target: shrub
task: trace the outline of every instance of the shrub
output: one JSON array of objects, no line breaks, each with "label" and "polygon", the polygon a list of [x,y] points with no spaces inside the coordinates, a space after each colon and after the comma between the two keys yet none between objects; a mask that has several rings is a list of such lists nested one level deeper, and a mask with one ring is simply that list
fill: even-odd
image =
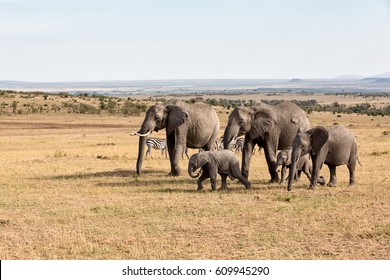
[{"label": "shrub", "polygon": [[140,115],[141,112],[145,112],[146,110],[146,105],[142,103],[134,103],[130,101],[126,100],[128,101],[125,101],[121,108],[121,113],[127,115]]}]

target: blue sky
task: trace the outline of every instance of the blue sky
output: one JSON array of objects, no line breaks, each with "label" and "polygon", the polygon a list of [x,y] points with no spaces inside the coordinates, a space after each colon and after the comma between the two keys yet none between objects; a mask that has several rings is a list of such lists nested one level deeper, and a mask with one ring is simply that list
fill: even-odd
[{"label": "blue sky", "polygon": [[340,75],[359,75],[368,76],[390,71],[390,0],[294,0],[277,0],[273,1],[251,0],[224,1],[220,0],[109,0],[0,0],[0,80],[49,81],[92,81],[109,80],[235,78],[239,79],[298,78],[330,78]]}]

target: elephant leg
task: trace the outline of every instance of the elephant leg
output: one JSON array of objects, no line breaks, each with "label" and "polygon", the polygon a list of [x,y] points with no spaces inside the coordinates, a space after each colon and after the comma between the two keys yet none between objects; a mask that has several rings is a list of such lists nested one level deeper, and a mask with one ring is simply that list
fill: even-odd
[{"label": "elephant leg", "polygon": [[349,186],[355,186],[356,184],[355,171],[356,165],[357,159],[356,161],[356,156],[351,158],[353,159],[351,160],[350,161],[348,165],[349,172],[349,176],[350,174]]},{"label": "elephant leg", "polygon": [[178,174],[177,169],[175,166],[174,160],[175,154],[175,150],[174,152],[175,146],[175,135],[176,134],[172,133],[168,135],[167,136],[167,145],[169,157],[171,169],[169,175],[174,176],[180,175]]},{"label": "elephant leg", "polygon": [[149,145],[148,148],[145,154],[145,159],[147,159],[148,155],[153,159],[151,155],[151,151],[152,149]]},{"label": "elephant leg", "polygon": [[197,190],[200,191],[203,189],[203,181],[209,178],[209,173],[207,169],[202,169],[202,173],[198,179],[197,183],[198,185],[198,186]]},{"label": "elephant leg", "polygon": [[305,175],[306,175],[310,182],[311,176],[311,171],[308,165],[306,164],[304,165],[302,170]]},{"label": "elephant leg", "polygon": [[296,176],[296,180],[298,181],[300,179],[302,171],[302,169],[300,170],[298,170]]},{"label": "elephant leg", "polygon": [[283,183],[286,179],[288,175],[287,174],[287,167],[286,165],[282,165],[281,174],[280,183]]},{"label": "elephant leg", "polygon": [[218,190],[227,190],[227,176],[229,175],[225,174],[220,174],[222,180],[222,184],[220,189]]},{"label": "elephant leg", "polygon": [[250,163],[252,155],[252,152],[254,145],[253,141],[246,137],[245,140],[242,155],[242,163],[241,174],[246,178],[250,177],[249,176]]},{"label": "elephant leg", "polygon": [[330,180],[327,185],[327,186],[332,187],[336,187],[337,185],[336,170],[336,166],[332,165],[328,165],[330,173]]},{"label": "elephant leg", "polygon": [[318,181],[319,171],[321,170],[323,163],[324,162],[320,159],[323,158],[319,155],[317,155],[312,157],[313,161],[313,166],[312,170],[313,170],[310,182],[310,189],[314,190],[317,182]]},{"label": "elephant leg", "polygon": [[301,175],[301,171],[303,171],[298,169],[295,171],[294,178],[294,183],[295,181],[296,183]]},{"label": "elephant leg", "polygon": [[274,147],[269,143],[271,141],[268,141],[264,147],[264,151],[266,160],[267,162],[269,173],[271,177],[270,183],[275,182],[279,182],[279,176],[277,171],[276,173],[276,162],[277,158],[276,157],[276,151]]},{"label": "elephant leg", "polygon": [[243,185],[244,183],[244,185],[246,189],[250,189],[251,188],[251,184],[246,178],[241,175],[241,176],[236,178],[239,180]]},{"label": "elephant leg", "polygon": [[171,171],[173,176],[177,176],[180,175],[180,171],[179,162],[183,152],[186,146],[187,132],[187,128],[184,126],[180,126],[175,130],[174,135],[174,145],[172,155],[173,156],[171,160],[172,164],[172,171]]},{"label": "elephant leg", "polygon": [[230,172],[232,176],[232,177],[236,178],[247,188],[245,189],[249,189],[251,188],[251,184],[241,173],[239,168],[239,164],[238,163],[230,167]]},{"label": "elephant leg", "polygon": [[210,174],[210,179],[212,191],[215,191],[216,189],[216,176],[217,178],[216,174]]}]

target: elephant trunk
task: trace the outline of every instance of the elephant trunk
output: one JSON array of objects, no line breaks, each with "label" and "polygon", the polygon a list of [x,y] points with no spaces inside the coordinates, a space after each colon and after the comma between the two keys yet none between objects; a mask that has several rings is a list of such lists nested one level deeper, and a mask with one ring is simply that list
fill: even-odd
[{"label": "elephant trunk", "polygon": [[141,173],[142,165],[144,156],[145,148],[147,137],[143,137],[145,136],[139,138],[139,142],[138,155],[136,169],[137,175],[140,175]]},{"label": "elephant trunk", "polygon": [[144,123],[146,122],[144,122],[141,127],[141,128],[138,132],[134,132],[131,134],[140,136],[139,139],[138,155],[136,169],[137,175],[140,175],[141,173],[142,166],[145,150],[146,143],[147,137],[153,130]]},{"label": "elephant trunk", "polygon": [[294,147],[291,154],[291,162],[289,174],[288,187],[288,191],[291,191],[292,187],[292,183],[294,179],[295,176],[293,175],[296,173],[297,163],[300,157],[300,151],[299,147],[297,148]]},{"label": "elephant trunk", "polygon": [[236,138],[238,134],[239,129],[238,125],[233,125],[229,123],[225,130],[223,137],[223,143],[224,149],[231,149],[234,138]]},{"label": "elephant trunk", "polygon": [[200,173],[201,172],[199,172],[195,174],[194,172],[196,169],[193,165],[189,164],[188,167],[188,174],[189,174],[191,178],[195,178],[199,177]]}]

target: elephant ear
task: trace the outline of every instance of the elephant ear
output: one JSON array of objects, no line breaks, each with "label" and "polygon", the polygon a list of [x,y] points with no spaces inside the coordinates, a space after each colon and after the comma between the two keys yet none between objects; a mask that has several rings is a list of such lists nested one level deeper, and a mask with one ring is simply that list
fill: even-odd
[{"label": "elephant ear", "polygon": [[291,153],[292,155],[291,149],[290,151],[286,151],[286,153],[284,154],[286,161],[286,165],[290,165],[291,163]]},{"label": "elephant ear", "polygon": [[273,109],[269,107],[260,106],[262,107],[258,108],[255,112],[253,123],[251,129],[249,133],[251,138],[257,138],[263,135],[269,131],[274,127],[277,122],[277,115]]},{"label": "elephant ear", "polygon": [[203,152],[200,152],[198,158],[198,168],[200,168],[207,164],[209,162],[209,158],[207,157],[207,153]]},{"label": "elephant ear", "polygon": [[168,116],[167,119],[167,134],[169,134],[173,132],[177,127],[181,125],[187,120],[188,116],[188,112],[183,108],[179,106],[173,105],[167,105],[165,108],[165,114],[166,112]]},{"label": "elephant ear", "polygon": [[311,152],[312,155],[316,155],[327,141],[328,141],[329,135],[328,131],[323,127],[322,126],[318,126],[307,131],[307,134],[310,136],[311,142],[312,147]]}]

